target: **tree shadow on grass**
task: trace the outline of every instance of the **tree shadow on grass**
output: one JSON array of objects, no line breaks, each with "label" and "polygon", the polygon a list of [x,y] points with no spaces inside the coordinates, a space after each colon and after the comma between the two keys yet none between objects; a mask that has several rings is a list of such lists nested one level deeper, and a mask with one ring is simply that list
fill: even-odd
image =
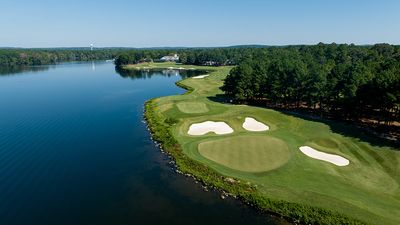
[{"label": "tree shadow on grass", "polygon": [[223,94],[218,94],[214,96],[208,96],[207,98],[211,101],[221,103],[231,104],[234,101],[230,101],[233,99]]},{"label": "tree shadow on grass", "polygon": [[336,120],[321,118],[310,115],[304,114],[286,110],[276,110],[286,115],[292,116],[303,119],[309,121],[316,122],[320,122],[328,125],[332,132],[340,134],[347,137],[355,138],[362,142],[367,142],[374,146],[381,147],[391,147],[393,150],[400,151],[400,144],[399,140],[393,140],[388,138],[382,137],[374,130],[364,127],[360,127],[351,122],[340,121]]},{"label": "tree shadow on grass", "polygon": [[[385,137],[381,137],[379,133],[375,130],[364,127],[357,126],[355,123],[346,121],[324,118],[316,116],[313,114],[308,114],[300,113],[296,111],[286,110],[279,108],[273,108],[259,105],[249,104],[250,106],[262,108],[267,109],[272,109],[282,113],[289,116],[293,116],[305,120],[315,122],[319,122],[328,125],[331,131],[335,133],[343,135],[343,136],[357,139],[362,142],[367,142],[374,146],[381,147],[389,147],[396,151],[400,151],[400,141],[397,139],[390,139]],[[235,104],[235,102],[229,97],[223,94],[216,94],[218,95],[206,97],[210,100],[219,103],[226,104]]]}]

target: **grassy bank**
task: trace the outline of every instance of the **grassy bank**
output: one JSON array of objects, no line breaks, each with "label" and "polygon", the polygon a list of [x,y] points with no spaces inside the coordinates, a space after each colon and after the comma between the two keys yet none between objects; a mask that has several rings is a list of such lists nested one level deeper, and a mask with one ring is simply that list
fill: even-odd
[{"label": "grassy bank", "polygon": [[[210,76],[203,79],[188,78],[177,84],[191,91],[183,95],[163,97],[151,100],[146,103],[146,117],[155,139],[161,143],[164,150],[173,156],[179,168],[182,172],[191,174],[208,185],[214,186],[255,205],[260,208],[306,223],[315,224],[361,224],[365,223],[378,224],[400,224],[400,215],[399,166],[400,158],[399,151],[388,147],[378,147],[354,138],[332,132],[329,126],[323,123],[306,120],[267,109],[240,105],[232,105],[224,103],[219,88],[231,67],[188,67],[210,71]],[[255,163],[253,168],[250,162],[243,167],[238,166],[241,158],[227,160],[220,157],[231,154],[228,150],[236,147],[232,153],[244,149],[250,153],[260,151],[259,142],[264,141],[266,146],[270,143],[277,145],[279,139],[279,146],[274,153],[281,162],[269,165]],[[191,124],[208,120],[223,121],[230,125],[236,132],[226,135],[209,134],[195,137],[187,134],[188,128]],[[308,145],[330,153],[341,155],[349,159],[351,163],[345,168],[309,158],[301,153],[297,148],[303,145]],[[250,116],[270,126],[270,131],[253,133],[243,129],[241,125],[245,116]],[[169,63],[150,65],[154,68],[182,67]],[[212,148],[219,145],[227,147],[219,152]],[[127,69],[139,68],[136,66],[126,66]],[[265,158],[273,156],[263,152]],[[240,144],[247,141],[248,145],[244,144],[240,149]],[[253,160],[248,155],[244,160]],[[220,161],[212,159],[216,156]],[[279,150],[288,148],[285,152]],[[218,155],[212,155],[214,151]]]}]

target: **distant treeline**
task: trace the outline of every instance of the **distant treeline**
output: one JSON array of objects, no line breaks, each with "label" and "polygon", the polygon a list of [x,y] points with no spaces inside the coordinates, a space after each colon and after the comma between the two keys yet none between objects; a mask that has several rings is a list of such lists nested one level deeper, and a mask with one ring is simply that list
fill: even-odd
[{"label": "distant treeline", "polygon": [[254,54],[241,62],[230,73],[227,77],[222,88],[227,95],[239,102],[262,104],[284,108],[301,108],[353,120],[372,120],[388,124],[394,121],[399,121],[400,99],[400,47],[386,44],[377,44],[373,46],[364,46],[328,44],[319,44],[312,46],[296,46],[280,48],[273,48],[254,50]]},{"label": "distant treeline", "polygon": [[130,64],[135,64],[145,62],[158,61],[161,57],[169,55],[178,54],[179,56],[179,62],[183,64],[194,65],[222,66],[223,65],[235,65],[240,62],[247,58],[252,56],[256,52],[261,48],[249,47],[227,47],[225,48],[204,48],[182,49],[157,49],[137,50],[133,50],[121,53],[116,59],[115,63],[118,66]]},{"label": "distant treeline", "polygon": [[112,59],[116,57],[119,52],[123,51],[127,51],[120,49],[95,49],[92,51],[88,49],[0,49],[0,66],[5,67],[31,66],[38,65],[52,64],[60,62],[69,61],[84,61],[95,60]]}]

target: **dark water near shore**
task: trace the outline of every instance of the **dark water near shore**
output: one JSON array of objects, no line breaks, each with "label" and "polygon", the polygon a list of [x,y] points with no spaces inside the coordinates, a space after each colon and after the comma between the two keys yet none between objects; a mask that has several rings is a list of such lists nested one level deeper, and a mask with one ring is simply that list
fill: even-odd
[{"label": "dark water near shore", "polygon": [[17,71],[3,69],[0,78],[0,225],[23,225],[134,224],[183,224],[187,225],[216,224],[244,225],[249,224],[280,224],[279,220],[267,215],[263,215],[233,199],[221,200],[217,192],[204,192],[201,186],[190,179],[174,172],[167,157],[161,153],[154,145],[143,121],[143,105],[146,99],[184,92],[173,84],[187,75],[172,71],[165,71],[118,74],[112,63],[95,63],[71,63]]}]

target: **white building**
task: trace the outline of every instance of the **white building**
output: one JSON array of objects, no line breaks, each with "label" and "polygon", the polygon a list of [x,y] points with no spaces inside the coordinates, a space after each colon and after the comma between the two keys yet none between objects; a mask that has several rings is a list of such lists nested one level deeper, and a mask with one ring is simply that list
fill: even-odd
[{"label": "white building", "polygon": [[166,61],[164,62],[171,61],[177,61],[179,60],[179,56],[176,54],[175,54],[171,56],[164,56],[159,60],[162,61]]}]

